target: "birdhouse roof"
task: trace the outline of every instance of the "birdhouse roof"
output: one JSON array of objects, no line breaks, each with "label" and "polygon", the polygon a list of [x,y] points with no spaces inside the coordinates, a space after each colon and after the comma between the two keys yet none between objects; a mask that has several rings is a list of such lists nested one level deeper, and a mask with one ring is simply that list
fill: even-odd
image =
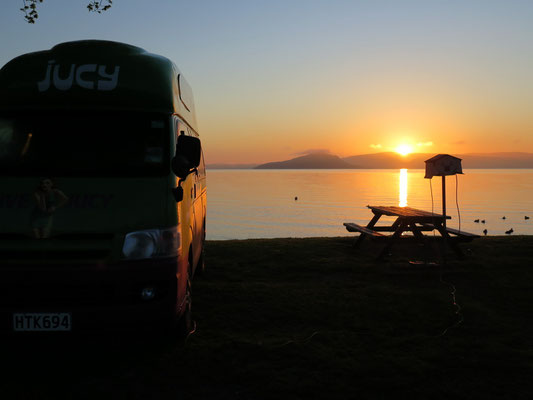
[{"label": "birdhouse roof", "polygon": [[446,158],[450,158],[461,161],[461,159],[457,157],[446,154],[438,154],[434,156],[427,160],[425,160],[426,163],[431,162],[435,162],[441,159]]}]

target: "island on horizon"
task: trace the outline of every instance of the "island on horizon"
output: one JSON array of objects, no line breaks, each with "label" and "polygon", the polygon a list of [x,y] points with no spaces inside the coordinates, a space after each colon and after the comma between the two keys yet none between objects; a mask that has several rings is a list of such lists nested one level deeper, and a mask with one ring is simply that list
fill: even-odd
[{"label": "island on horizon", "polygon": [[[425,167],[424,161],[435,155],[437,153],[412,153],[404,155],[393,152],[376,153],[357,155],[342,158],[336,155],[324,153],[313,153],[293,158],[288,160],[261,164],[208,164],[207,169],[398,169],[402,168],[413,169],[421,169]],[[455,154],[453,155],[463,160],[463,167],[469,169],[522,169],[533,168],[533,153],[521,152],[499,152],[497,153],[475,153]]]}]

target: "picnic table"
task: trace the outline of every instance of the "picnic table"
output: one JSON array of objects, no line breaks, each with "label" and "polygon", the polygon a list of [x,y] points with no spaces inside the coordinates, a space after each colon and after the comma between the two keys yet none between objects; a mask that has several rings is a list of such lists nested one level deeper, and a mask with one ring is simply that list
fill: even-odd
[{"label": "picnic table", "polygon": [[[386,244],[380,253],[377,259],[383,259],[390,251],[393,245],[398,242],[403,232],[412,232],[415,239],[427,246],[426,236],[422,233],[436,230],[460,258],[464,255],[458,245],[461,242],[468,242],[480,236],[478,235],[455,229],[446,226],[446,220],[452,217],[408,207],[388,206],[368,206],[368,207],[374,215],[370,221],[365,227],[351,222],[346,222],[343,224],[349,232],[359,232],[360,236],[354,241],[354,247],[359,247],[366,237],[381,238],[385,238]],[[383,215],[388,216],[397,217],[391,225],[381,226],[376,225]],[[380,232],[389,232],[393,234],[385,235]]]}]

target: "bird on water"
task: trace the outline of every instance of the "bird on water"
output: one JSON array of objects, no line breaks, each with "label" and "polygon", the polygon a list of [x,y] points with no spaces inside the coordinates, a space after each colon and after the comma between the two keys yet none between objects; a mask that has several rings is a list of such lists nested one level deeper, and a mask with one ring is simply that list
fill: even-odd
[{"label": "bird on water", "polygon": [[509,229],[511,230],[505,231],[506,232],[504,233],[509,235],[513,233],[514,232],[513,228]]},{"label": "bird on water", "polygon": [[485,236],[487,235],[488,231],[487,229],[484,229],[483,232]]}]

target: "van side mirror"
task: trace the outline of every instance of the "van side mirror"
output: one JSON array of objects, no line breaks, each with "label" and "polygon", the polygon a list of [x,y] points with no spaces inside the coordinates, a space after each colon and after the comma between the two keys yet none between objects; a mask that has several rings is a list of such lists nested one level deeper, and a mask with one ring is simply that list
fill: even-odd
[{"label": "van side mirror", "polygon": [[180,186],[177,187],[172,189],[172,193],[176,202],[178,203],[182,201],[183,199],[184,191],[183,193],[183,188]]},{"label": "van side mirror", "polygon": [[176,148],[176,154],[172,161],[172,170],[177,176],[183,179],[189,174],[190,170],[198,167],[200,163],[201,153],[201,144],[200,139],[191,136],[179,135]]},{"label": "van side mirror", "polygon": [[191,168],[190,163],[188,159],[182,155],[178,154],[176,154],[176,156],[172,159],[171,166],[172,170],[176,176],[177,176],[181,179],[185,179],[189,174],[191,170]]}]

